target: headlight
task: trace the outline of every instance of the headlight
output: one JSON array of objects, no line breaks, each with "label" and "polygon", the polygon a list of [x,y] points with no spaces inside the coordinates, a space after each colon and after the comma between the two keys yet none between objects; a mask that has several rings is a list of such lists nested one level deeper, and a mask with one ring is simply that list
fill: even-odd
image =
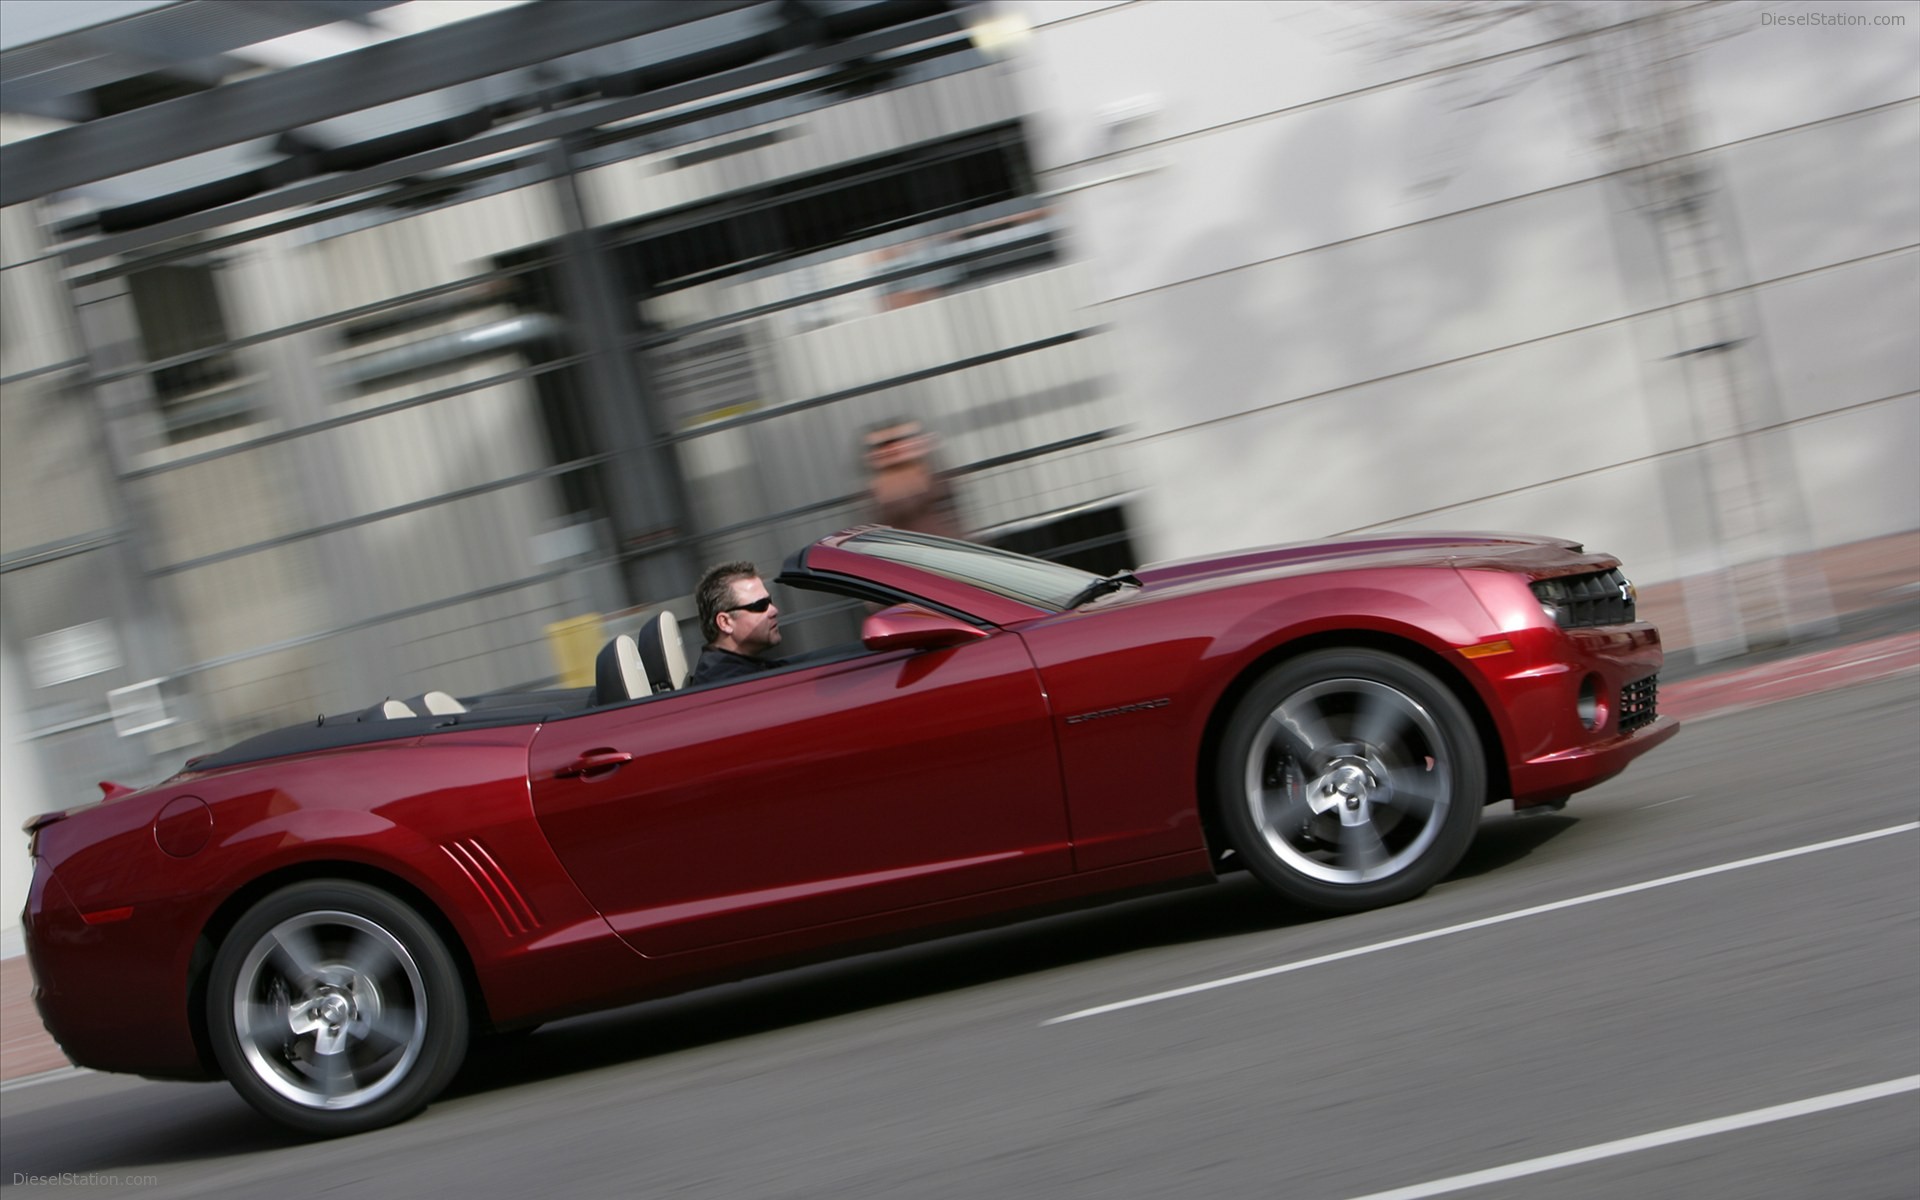
[{"label": "headlight", "polygon": [[1532,589],[1544,613],[1558,625],[1564,628],[1569,624],[1569,604],[1571,600],[1571,590],[1564,580],[1554,579],[1538,581],[1532,584]]}]

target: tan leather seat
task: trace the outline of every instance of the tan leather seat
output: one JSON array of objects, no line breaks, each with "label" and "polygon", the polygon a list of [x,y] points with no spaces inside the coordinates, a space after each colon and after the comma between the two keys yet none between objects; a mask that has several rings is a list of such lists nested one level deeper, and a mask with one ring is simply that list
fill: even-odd
[{"label": "tan leather seat", "polygon": [[467,712],[466,706],[445,691],[426,691],[404,702],[416,713],[431,715],[452,715]]},{"label": "tan leather seat", "polygon": [[663,609],[643,626],[637,637],[640,659],[653,692],[680,690],[691,673],[676,618],[672,612]]},{"label": "tan leather seat", "polygon": [[648,696],[652,690],[642,664],[636,639],[629,635],[619,635],[607,643],[596,657],[593,702],[595,706],[619,703]]}]

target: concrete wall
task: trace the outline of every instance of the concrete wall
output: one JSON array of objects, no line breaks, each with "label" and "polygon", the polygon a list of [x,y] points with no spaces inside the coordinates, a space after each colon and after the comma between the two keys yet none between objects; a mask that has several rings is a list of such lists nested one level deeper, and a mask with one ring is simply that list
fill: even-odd
[{"label": "concrete wall", "polygon": [[[385,343],[345,347],[335,328],[298,328],[296,323],[492,269],[492,255],[555,236],[543,189],[525,188],[366,230],[297,230],[229,247],[216,274],[232,338],[286,330],[234,352],[256,404],[245,427],[170,444],[144,373],[91,388],[84,354],[101,370],[145,361],[122,279],[81,285],[82,318],[76,322],[70,272],[49,254],[42,208],[27,203],[0,212],[0,420],[0,540],[6,677],[0,736],[7,769],[0,796],[0,937],[16,927],[27,874],[21,823],[30,814],[96,800],[95,780],[148,784],[175,769],[196,745],[355,706],[433,688],[466,693],[544,677],[553,670],[544,625],[586,607],[574,579],[557,580],[433,609],[438,600],[539,573],[538,538],[567,518],[551,478],[488,491],[487,483],[549,466],[533,385],[517,379],[311,435],[184,464],[179,461],[266,433],[490,377],[525,365],[513,354],[484,355],[354,390],[335,376]],[[148,730],[111,719],[109,691],[163,677],[171,722]],[[302,531],[471,489],[476,494],[312,538]],[[298,643],[320,631],[417,605],[427,612],[352,633]],[[284,640],[298,645],[182,675],[184,668]],[[36,665],[38,652],[56,644],[86,662],[50,671]],[[464,317],[474,326],[515,316],[500,304]],[[221,560],[232,550],[290,536],[299,539]],[[169,573],[166,568],[206,556],[217,560]]]},{"label": "concrete wall", "polygon": [[[1042,171],[1095,274],[1099,314],[1119,332],[1117,373],[1147,485],[1140,509],[1150,552],[1166,557],[1392,525],[1560,532],[1619,554],[1644,582],[1726,567],[1732,553],[1769,556],[1920,527],[1920,341],[1920,19],[1903,28],[1763,26],[1762,17],[1835,6],[1729,4],[1674,22],[1666,43],[1680,48],[1691,165],[1703,173],[1721,265],[1710,302],[1741,344],[1720,382],[1732,395],[1731,417],[1715,415],[1679,359],[1699,324],[1677,306],[1636,181],[1600,143],[1608,117],[1591,86],[1631,87],[1611,57],[1653,10],[1641,5],[1583,6],[1610,27],[1574,38],[1539,12],[1454,43],[1427,36],[1401,6],[1180,2],[1013,4],[1034,26],[1020,56]],[[1729,550],[1732,492],[1755,479],[1766,509],[1755,543]]]},{"label": "concrete wall", "polygon": [[[139,748],[122,745],[107,717],[107,690],[146,678],[142,638],[122,583],[110,473],[100,453],[98,426],[67,365],[78,356],[57,263],[51,260],[28,205],[0,209],[0,377],[14,380],[0,388],[0,548],[12,555],[50,550],[33,563],[0,575],[0,956],[15,951],[30,872],[21,822],[40,811],[88,801],[94,780],[120,776],[141,757]],[[64,769],[76,775],[72,787],[62,788],[54,780]],[[20,131],[19,123],[0,123],[0,141]]]}]

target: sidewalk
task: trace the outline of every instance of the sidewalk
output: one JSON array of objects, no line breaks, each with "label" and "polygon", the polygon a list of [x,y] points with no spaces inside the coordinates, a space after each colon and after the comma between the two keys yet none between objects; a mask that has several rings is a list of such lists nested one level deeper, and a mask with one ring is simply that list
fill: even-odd
[{"label": "sidewalk", "polygon": [[24,956],[0,960],[0,1083],[11,1080],[67,1067],[68,1061],[42,1027],[31,1001],[31,972]]},{"label": "sidewalk", "polygon": [[[1821,551],[1815,556],[1826,577],[1838,626],[1835,633],[1812,642],[1763,650],[1704,666],[1693,664],[1678,584],[1655,585],[1642,591],[1641,614],[1660,626],[1670,665],[1662,674],[1660,711],[1687,721],[1899,675],[1920,674],[1920,531]],[[31,973],[23,956],[0,960],[0,1084],[69,1067],[67,1061],[42,1028],[31,1001]]]},{"label": "sidewalk", "polygon": [[1833,634],[1795,644],[1756,648],[1745,655],[1715,663],[1699,664],[1693,652],[1696,645],[1683,598],[1686,581],[1672,580],[1640,588],[1638,614],[1659,627],[1668,659],[1661,675],[1663,696],[1670,681],[1746,665],[1905,630],[1920,629],[1920,529],[1790,557],[1785,560],[1789,576],[1806,578],[1817,568],[1838,627]]}]

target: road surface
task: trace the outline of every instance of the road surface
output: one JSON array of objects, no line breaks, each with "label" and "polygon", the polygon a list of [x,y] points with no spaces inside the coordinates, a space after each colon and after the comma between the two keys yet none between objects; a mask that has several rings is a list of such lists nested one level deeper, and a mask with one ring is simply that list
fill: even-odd
[{"label": "road surface", "polygon": [[1335,919],[1279,909],[1245,878],[565,1022],[474,1056],[453,1091],[406,1125],[334,1143],[302,1143],[258,1119],[223,1085],[165,1084],[85,1073],[0,1094],[0,1183],[9,1199],[70,1190],[149,1197],[597,1195],[679,1199],[1269,1196],[1303,1200],[1396,1196],[1882,1200],[1920,1192],[1920,682],[1912,674],[1697,721],[1614,783],[1575,799],[1563,815],[1519,819],[1497,806],[1459,872],[1416,903]]}]

